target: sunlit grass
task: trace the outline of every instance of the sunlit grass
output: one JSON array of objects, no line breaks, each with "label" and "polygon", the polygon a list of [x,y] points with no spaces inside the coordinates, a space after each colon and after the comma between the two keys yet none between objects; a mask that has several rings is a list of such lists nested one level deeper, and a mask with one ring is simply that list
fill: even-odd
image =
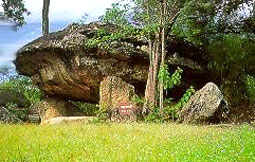
[{"label": "sunlit grass", "polygon": [[0,161],[27,161],[31,162],[42,161],[57,161],[61,162],[70,161],[104,161],[108,162],[117,161],[125,161],[129,162],[136,161],[156,161],[205,162],[209,161],[220,162],[238,162],[255,161],[255,131],[247,126],[239,128],[228,129],[205,127],[192,126],[169,124],[108,124],[96,125],[90,124],[86,125],[78,124],[70,124],[72,125],[50,126],[18,125],[0,125]]}]

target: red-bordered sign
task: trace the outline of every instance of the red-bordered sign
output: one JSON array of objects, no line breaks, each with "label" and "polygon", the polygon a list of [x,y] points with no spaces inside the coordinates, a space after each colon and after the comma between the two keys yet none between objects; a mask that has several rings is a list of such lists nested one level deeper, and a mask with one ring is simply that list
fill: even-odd
[{"label": "red-bordered sign", "polygon": [[126,103],[120,103],[118,109],[120,115],[131,115],[134,111],[135,107],[133,103],[129,102],[124,102]]}]

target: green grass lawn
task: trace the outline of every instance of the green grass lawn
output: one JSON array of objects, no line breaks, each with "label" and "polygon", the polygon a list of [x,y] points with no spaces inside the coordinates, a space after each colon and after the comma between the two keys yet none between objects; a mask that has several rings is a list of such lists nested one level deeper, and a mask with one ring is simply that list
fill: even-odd
[{"label": "green grass lawn", "polygon": [[238,128],[227,129],[219,128],[191,126],[170,124],[101,124],[97,125],[91,124],[69,124],[71,125],[49,126],[19,125],[0,125],[0,161],[16,162],[30,162],[45,161],[52,162],[56,161],[60,162],[73,161],[91,162],[92,161],[109,162],[116,161],[120,162],[124,161],[128,162],[139,161],[150,162],[148,161],[199,162],[205,162],[209,161],[220,162],[242,162],[255,161],[255,130],[245,126]]}]

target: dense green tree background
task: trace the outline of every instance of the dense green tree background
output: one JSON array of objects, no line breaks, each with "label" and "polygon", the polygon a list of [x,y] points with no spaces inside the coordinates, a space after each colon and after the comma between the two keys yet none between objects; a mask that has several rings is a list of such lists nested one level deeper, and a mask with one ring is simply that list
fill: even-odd
[{"label": "dense green tree background", "polygon": [[[154,53],[161,53],[157,56],[161,62],[161,67],[164,61],[162,57],[164,52],[163,46],[163,36],[175,36],[181,38],[204,51],[202,52],[207,61],[207,67],[210,72],[214,82],[218,84],[224,93],[229,102],[233,107],[250,101],[249,95],[251,90],[247,84],[252,84],[247,82],[247,76],[254,76],[255,48],[255,2],[251,0],[233,0],[229,1],[225,0],[198,0],[194,1],[190,0],[179,1],[169,0],[164,1],[148,0],[133,0],[131,1],[123,1],[114,5],[106,11],[106,14],[101,17],[101,21],[116,24],[119,28],[119,33],[126,33],[118,36],[108,34],[107,37],[119,39],[129,37],[135,37],[148,42],[151,47],[153,43],[157,43],[161,48],[157,51],[149,51],[152,65],[155,58]],[[164,51],[170,55],[172,51]],[[156,68],[155,70],[159,72],[161,68]],[[97,41],[105,40],[100,37]],[[164,28],[165,35],[161,35]],[[157,96],[159,90],[155,89]]]},{"label": "dense green tree background", "polygon": [[25,15],[30,15],[30,13],[25,6],[23,0],[2,0],[3,13],[0,13],[0,19],[3,20],[9,20],[15,23],[20,26],[24,25],[26,23],[25,20]]}]

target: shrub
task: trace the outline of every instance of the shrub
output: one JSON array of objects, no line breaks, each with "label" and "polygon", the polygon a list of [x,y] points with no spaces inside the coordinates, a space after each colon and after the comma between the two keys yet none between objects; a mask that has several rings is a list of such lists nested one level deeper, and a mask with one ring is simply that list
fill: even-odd
[{"label": "shrub", "polygon": [[248,101],[251,101],[249,102],[254,103],[255,101],[255,77],[248,75],[245,77],[245,81],[246,93],[248,97]]},{"label": "shrub", "polygon": [[87,116],[96,116],[97,114],[98,109],[99,111],[99,106],[96,104],[87,103],[83,102],[71,101],[71,103],[78,107],[82,112],[83,113]]},{"label": "shrub", "polygon": [[15,103],[7,103],[5,106],[6,109],[10,111],[9,112],[17,118],[24,122],[28,120],[28,116],[29,112],[28,108],[24,109],[19,109],[17,104]]},{"label": "shrub", "polygon": [[168,116],[170,118],[174,120],[178,118],[178,113],[182,108],[189,100],[191,96],[195,93],[195,89],[192,86],[188,89],[187,89],[183,96],[178,102],[178,103],[173,105],[173,104],[170,103],[169,105],[165,107],[164,111]]},{"label": "shrub", "polygon": [[19,75],[18,75],[14,77],[1,83],[0,86],[0,90],[2,90],[9,91],[21,94],[25,97],[26,102],[25,106],[28,107],[31,105],[36,103],[40,101],[41,99],[42,93],[37,87],[33,85],[31,79],[27,77]]},{"label": "shrub", "polygon": [[255,71],[254,63],[255,59],[254,55],[255,49],[255,35],[247,35],[243,34],[237,35],[232,34],[228,34],[223,36],[220,35],[214,38],[210,43],[208,50],[210,54],[209,57],[209,63],[208,65],[211,75],[218,84],[221,84],[221,88],[226,98],[229,102],[231,106],[239,106],[246,102],[246,98],[244,94],[247,89],[247,83],[244,83],[243,77],[247,81],[246,74],[250,74],[254,75],[254,69]]},{"label": "shrub", "polygon": [[161,123],[165,120],[164,119],[161,115],[158,107],[154,107],[153,111],[148,115],[145,117],[145,121],[148,122]]},{"label": "shrub", "polygon": [[132,97],[131,101],[133,102],[140,107],[142,107],[145,101],[145,99],[138,96],[133,96],[135,97]]},{"label": "shrub", "polygon": [[[189,100],[190,98],[195,92],[194,88],[191,86],[190,88],[186,90],[185,94],[183,96],[177,103],[173,103],[171,98],[167,99],[164,100],[165,105],[167,105],[164,109],[164,116],[159,119],[162,120],[162,118],[164,118],[164,120],[169,119],[174,119],[178,118],[178,113],[182,108]],[[160,69],[158,78],[161,83],[163,83],[164,87],[165,90],[172,89],[174,86],[179,85],[181,84],[181,80],[183,71],[182,69],[178,67],[174,73],[172,75],[169,73],[167,65],[163,65]],[[154,115],[152,116],[157,117],[159,116],[154,114]],[[157,111],[153,113],[158,113]]]}]

